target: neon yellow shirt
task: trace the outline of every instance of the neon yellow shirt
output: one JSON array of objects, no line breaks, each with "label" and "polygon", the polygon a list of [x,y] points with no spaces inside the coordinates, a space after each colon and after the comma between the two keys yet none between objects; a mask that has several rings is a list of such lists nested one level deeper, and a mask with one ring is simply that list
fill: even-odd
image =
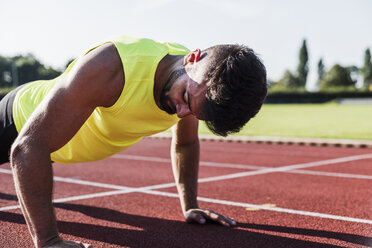
[{"label": "neon yellow shirt", "polygon": [[[166,130],[179,121],[177,116],[168,114],[157,107],[153,95],[155,72],[160,61],[166,54],[179,55],[185,55],[190,51],[182,45],[171,43],[162,43],[151,40],[125,36],[123,36],[101,43],[114,42],[122,61],[125,77],[125,82],[123,90],[117,102],[109,108],[97,107],[88,119],[72,139],[61,148],[51,154],[51,159],[56,162],[63,163],[71,163],[93,161],[108,157],[133,145],[144,137]],[[78,57],[66,70],[62,75],[53,80],[35,81],[23,87],[16,95],[13,107],[13,116],[18,133],[22,128],[31,114],[42,100],[61,79],[70,72]],[[83,56],[98,46],[87,51]]]}]

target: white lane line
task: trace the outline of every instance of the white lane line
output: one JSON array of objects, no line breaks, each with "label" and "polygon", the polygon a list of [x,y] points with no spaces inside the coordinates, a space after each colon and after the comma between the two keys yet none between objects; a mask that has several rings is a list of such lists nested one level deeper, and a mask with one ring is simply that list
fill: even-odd
[{"label": "white lane line", "polygon": [[[368,154],[356,155],[338,158],[332,159],[322,160],[314,162],[310,162],[306,164],[314,163],[314,166],[318,166],[328,164],[347,162],[357,160],[370,159],[372,158],[372,154],[370,153]],[[222,167],[227,168],[250,169],[254,169],[273,168],[271,167],[260,166],[254,165],[248,165],[232,163],[228,163],[210,162],[200,161],[200,166]],[[134,160],[154,162],[165,163],[171,163],[171,159],[167,158],[154,157],[150,156],[129,155],[125,154],[116,154],[110,158],[123,159]],[[275,168],[281,168],[280,166]],[[285,165],[281,167],[286,167]]]},{"label": "white lane line", "polygon": [[[56,200],[56,201],[61,202],[75,200],[86,199],[109,195],[118,194],[124,194],[134,192],[150,193],[154,194],[165,195],[169,194],[169,196],[174,197],[175,194],[178,198],[177,194],[155,191],[152,189],[157,189],[166,188],[170,187],[175,186],[175,183],[169,183],[150,186],[145,187],[133,188],[116,185],[107,184],[103,184],[82,180],[68,178],[57,177],[56,181],[60,180],[65,182],[88,185],[94,186],[101,185],[107,188],[122,189],[118,191],[105,192],[65,198]],[[356,160],[361,159],[365,159],[372,158],[372,154],[367,154],[363,155],[352,156],[334,159],[326,160],[315,162],[305,163],[286,166],[275,168],[268,168],[255,171],[236,173],[228,175],[206,178],[199,179],[199,182],[207,182],[211,181],[224,180],[230,178],[235,178],[245,176],[255,175],[268,173],[275,172],[282,172],[287,171],[293,169],[303,168],[307,168],[321,165],[326,164],[331,164],[344,162]],[[18,204],[17,206],[11,206],[0,208],[0,211],[3,211],[12,209],[19,208]],[[358,220],[360,219],[339,216],[345,221]],[[293,210],[293,213],[299,214],[302,213],[302,215],[306,214],[306,211]],[[12,174],[11,170],[1,169],[0,173],[1,172],[8,174]],[[259,208],[274,211],[270,207],[266,207],[257,205]],[[324,217],[321,218],[329,218],[334,215],[320,214]],[[217,203],[218,201],[223,202],[229,202],[225,201],[212,199]],[[314,216],[312,212],[308,212],[310,216]],[[238,207],[240,204],[246,204],[244,203],[236,203]],[[209,198],[201,198],[202,201]],[[282,213],[283,212],[288,210],[282,209]],[[257,206],[251,204],[248,206]],[[281,209],[279,208],[272,208],[275,209]],[[344,219],[349,218],[350,220]],[[366,221],[371,221],[369,220],[363,220]]]},{"label": "white lane line", "polygon": [[13,175],[12,174],[12,170],[6,169],[0,169],[0,173],[9,174]]},{"label": "white lane line", "polygon": [[111,158],[123,159],[136,160],[145,161],[156,162],[165,163],[169,163],[172,161],[168,158],[162,158],[158,157],[144,156],[133,155],[123,154],[116,154],[110,157]]},{"label": "white lane line", "polygon": [[[88,199],[107,196],[121,194],[125,194],[135,192],[146,192],[147,190],[167,188],[172,187],[177,185],[175,183],[171,183],[159,184],[150,186],[138,187],[126,187],[117,185],[109,184],[104,184],[87,181],[75,179],[68,178],[54,177],[54,181],[59,181],[77,184],[89,185],[90,186],[102,187],[116,190],[112,191],[97,193],[87,194],[83,195],[64,198],[56,199],[52,202],[63,202],[79,200]],[[5,211],[20,208],[20,205],[14,205],[12,206],[8,206],[0,208],[0,211]],[[9,169],[5,172],[11,172]]]},{"label": "white lane line", "polygon": [[[154,157],[150,156],[126,155],[128,154],[117,154],[112,156],[111,157],[111,158],[122,159],[132,160],[143,161],[156,162],[163,163],[167,163],[167,164],[171,163],[171,159],[167,158]],[[267,167],[252,165],[247,165],[231,163],[227,163],[209,162],[201,161],[199,162],[200,166],[219,167],[227,168],[246,169],[258,169],[267,168]]]},{"label": "white lane line", "polygon": [[303,163],[285,166],[273,168],[269,168],[253,171],[236,173],[220,176],[205,178],[200,179],[199,182],[204,182],[219,181],[229,179],[244,177],[249,176],[266,174],[276,172],[286,172],[291,170],[307,168],[328,164],[332,164],[345,162],[357,160],[366,159],[372,158],[372,154],[363,154],[365,155],[360,155],[344,157],[340,158],[326,160],[313,162]]},{"label": "white lane line", "polygon": [[[285,208],[273,207],[269,207],[260,205],[245,203],[236,202],[209,198],[203,197],[198,197],[198,201],[200,201],[225,205],[241,207],[248,208],[246,207],[253,208],[258,208],[264,210],[270,211],[287,213],[292,214],[308,216],[330,219],[339,220],[350,222],[362,223],[367,224],[372,224],[372,220],[356,218],[327,214],[307,211],[289,209]],[[141,193],[143,193],[178,198],[178,194],[172,193],[164,192],[152,190],[150,191],[145,191]]]},{"label": "white lane line", "polygon": [[[243,172],[224,175],[220,176],[201,178],[198,181],[199,183],[217,181],[248,176],[264,174],[274,172],[296,172],[292,169],[307,168],[327,164],[331,164],[364,159],[372,158],[372,154],[366,154],[364,155],[359,155],[314,162],[312,162],[292,165],[280,167],[269,167],[262,169],[254,171]],[[112,189],[125,190],[132,189],[134,188],[110,184],[107,184],[78,179],[58,177],[54,177],[54,180],[63,182],[100,187]],[[300,170],[296,170],[303,174],[312,174],[316,173],[326,175],[336,175],[344,177],[349,177],[353,176],[357,178],[370,179],[370,176],[357,175],[351,174],[330,173],[324,172],[319,172]],[[133,159],[140,159],[148,161],[154,161],[154,159],[158,161],[169,161],[169,159],[159,158],[153,157],[133,156],[129,156]],[[156,185],[156,188],[152,186],[147,187],[150,189],[157,189],[166,188],[175,186],[175,183],[167,183]],[[0,173],[12,174],[11,170],[4,169],[0,169]],[[126,160],[130,157],[126,156]],[[211,165],[214,162],[210,162]]]},{"label": "white lane line", "polygon": [[101,183],[84,180],[69,178],[59,177],[55,176],[53,177],[55,181],[70,183],[78,184],[83,185],[93,186],[97,187],[113,189],[124,190],[132,189],[132,187],[121,186],[117,185]]},{"label": "white lane line", "polygon": [[[327,172],[323,171],[305,170],[292,170],[288,171],[284,171],[283,173],[302,174],[322,176],[337,177],[345,178],[360,179],[372,180],[372,175],[368,175],[354,174],[347,173]],[[99,187],[112,189],[111,184],[106,184],[93,182],[82,180],[68,178],[56,177],[55,175],[54,180],[59,181],[70,183],[75,183],[79,182],[80,184]],[[234,164],[226,164],[230,166],[225,166],[220,162],[219,165],[215,166],[215,162],[202,162],[205,163],[210,163],[206,166],[217,167],[230,168],[248,169],[252,169],[253,167],[262,169],[263,168],[274,168],[276,167],[253,166],[250,165],[246,166],[237,164],[235,167]],[[5,169],[0,169],[0,173],[8,174],[12,175],[12,171]],[[119,190],[128,188],[124,186],[119,186],[115,185]],[[173,187],[175,185],[170,182],[169,187]]]},{"label": "white lane line", "polygon": [[[129,193],[129,190],[117,190],[113,191],[105,192],[89,194],[77,196],[64,198],[53,200],[53,202],[58,203],[66,202],[71,201],[81,200],[107,196],[119,194]],[[10,210],[19,209],[20,207],[20,205],[12,205],[14,206],[9,206],[0,208],[0,211],[6,211]]]},{"label": "white lane line", "polygon": [[259,169],[268,168],[270,167],[252,165],[235,164],[231,163],[223,163],[211,162],[201,161],[200,164],[200,166],[212,167],[225,168],[243,169],[255,170]]},{"label": "white lane line", "polygon": [[[360,223],[367,224],[372,224],[372,220],[356,218],[335,215],[306,211],[275,207],[270,207],[254,204],[237,202],[215,199],[203,197],[198,197],[198,201],[238,207],[251,208],[256,208],[269,211],[277,212],[281,212],[291,214],[307,216],[321,218],[338,220],[350,222]],[[128,190],[118,190],[106,192],[90,194],[65,198],[57,199],[52,202],[56,203],[60,203],[88,199],[108,196],[115,195],[126,194],[134,192],[142,193],[167,197],[178,198],[178,194],[174,193],[165,192],[150,190],[151,186],[147,187],[135,188]],[[5,211],[12,210],[20,208],[19,204],[14,206],[11,206],[0,208],[0,211]],[[158,185],[154,185],[155,188]]]},{"label": "white lane line", "polygon": [[97,193],[83,195],[57,199],[53,200],[54,203],[59,203],[71,201],[81,200],[95,198],[109,196],[113,195],[124,194],[133,192],[137,191],[134,189],[130,189],[132,190],[122,190],[116,191],[118,190],[113,191]]},{"label": "white lane line", "polygon": [[340,177],[344,178],[363,179],[372,180],[372,176],[370,175],[351,174],[347,173],[328,172],[322,171],[304,170],[294,170],[292,171],[288,171],[288,173],[300,174],[304,174],[321,176]]},{"label": "white lane line", "polygon": [[[139,189],[143,190],[169,188],[177,185],[174,182],[172,183],[167,183],[141,187],[130,187],[111,184],[109,184],[94,182],[86,180],[77,179],[71,178],[67,178],[55,176],[53,177],[54,181],[63,182],[81,185],[85,185],[104,188],[120,190],[129,191]],[[4,169],[0,169],[0,173],[12,174],[11,170]]]},{"label": "white lane line", "polygon": [[[367,179],[371,180],[372,176],[366,175],[353,174],[345,173],[336,173],[330,172],[299,170],[294,170],[291,169],[283,171],[277,171],[282,172],[298,174],[304,174],[324,176],[342,177],[346,178]],[[252,170],[273,169],[278,169],[283,167],[268,167],[262,166],[248,165],[228,163],[208,162],[200,161],[200,166],[220,167],[225,168],[248,169]],[[372,154],[366,154],[364,155],[359,155],[348,157],[338,158],[342,160],[335,159],[325,160],[315,162],[305,163],[311,165],[309,167],[331,164],[353,161],[357,160],[368,159],[372,158]],[[167,163],[171,163],[171,159],[156,157],[131,155],[117,154],[111,157],[113,158],[133,160],[154,162]]]}]

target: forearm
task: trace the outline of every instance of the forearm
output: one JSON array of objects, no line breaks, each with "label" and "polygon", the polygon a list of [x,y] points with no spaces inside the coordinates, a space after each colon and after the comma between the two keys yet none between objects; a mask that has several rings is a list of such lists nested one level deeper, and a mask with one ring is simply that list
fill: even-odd
[{"label": "forearm", "polygon": [[198,178],[199,156],[199,142],[197,139],[195,142],[183,145],[177,144],[172,140],[172,147],[171,151],[172,157],[172,163],[175,180],[180,198],[183,214],[189,209],[198,207],[197,200],[197,184]]},{"label": "forearm", "polygon": [[53,239],[58,239],[58,233],[56,224],[56,220],[52,203],[53,175],[49,154],[38,149],[27,149],[27,147],[17,146],[13,148],[11,156],[11,163],[14,176],[15,186],[21,207],[34,242],[36,247],[41,247]]}]

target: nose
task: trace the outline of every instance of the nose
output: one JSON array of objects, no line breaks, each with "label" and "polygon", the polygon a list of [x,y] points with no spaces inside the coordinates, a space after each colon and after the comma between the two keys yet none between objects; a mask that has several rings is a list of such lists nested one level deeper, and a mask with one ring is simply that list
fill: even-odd
[{"label": "nose", "polygon": [[191,114],[192,113],[189,108],[186,104],[180,104],[180,103],[176,105],[177,112],[177,116],[180,118],[182,118],[186,116]]}]

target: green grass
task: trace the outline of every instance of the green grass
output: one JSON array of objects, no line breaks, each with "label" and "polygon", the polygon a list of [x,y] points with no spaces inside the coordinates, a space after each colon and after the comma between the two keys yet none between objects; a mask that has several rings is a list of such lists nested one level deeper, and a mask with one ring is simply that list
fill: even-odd
[{"label": "green grass", "polygon": [[[291,137],[331,138],[350,139],[357,139],[372,140],[372,105],[341,105],[333,103],[327,104],[265,104],[257,116],[250,121],[237,135],[248,136],[268,136]],[[208,134],[212,133],[206,127],[204,122],[200,122],[200,134]],[[13,88],[0,88],[0,96],[8,92]]]},{"label": "green grass", "polygon": [[[254,118],[236,135],[251,136],[269,136],[292,137],[332,138],[347,139],[359,139],[372,140],[372,105],[342,105],[331,103],[329,104],[268,104],[264,105],[258,115]],[[210,134],[210,132],[206,127],[202,121],[200,124],[200,133],[205,134]]]}]

